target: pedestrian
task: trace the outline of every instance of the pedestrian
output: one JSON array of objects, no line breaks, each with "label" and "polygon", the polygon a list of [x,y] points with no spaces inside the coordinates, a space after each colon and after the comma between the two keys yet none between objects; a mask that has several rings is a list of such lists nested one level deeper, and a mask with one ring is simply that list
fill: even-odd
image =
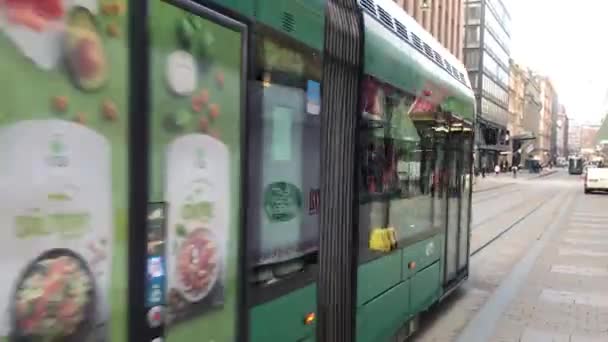
[{"label": "pedestrian", "polygon": [[500,166],[497,164],[496,163],[494,170],[496,175],[498,176],[500,172]]},{"label": "pedestrian", "polygon": [[515,165],[513,165],[512,168],[513,178],[517,178],[518,167]]}]

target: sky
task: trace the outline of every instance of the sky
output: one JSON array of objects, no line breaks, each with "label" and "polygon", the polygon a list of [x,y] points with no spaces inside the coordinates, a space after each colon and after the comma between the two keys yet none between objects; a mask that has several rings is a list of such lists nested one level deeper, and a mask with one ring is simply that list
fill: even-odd
[{"label": "sky", "polygon": [[560,102],[565,105],[569,117],[579,121],[599,122],[605,116],[605,102],[608,92],[608,0],[503,0],[512,16],[511,56],[517,63],[550,77],[558,92]]}]

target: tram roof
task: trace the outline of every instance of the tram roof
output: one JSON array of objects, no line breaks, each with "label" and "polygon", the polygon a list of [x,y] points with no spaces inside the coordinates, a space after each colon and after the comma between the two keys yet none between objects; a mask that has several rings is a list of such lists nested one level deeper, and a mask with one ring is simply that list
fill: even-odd
[{"label": "tram roof", "polygon": [[[405,91],[441,106],[442,110],[447,111],[469,122],[474,120],[474,96],[465,66],[408,14],[392,0],[358,0],[359,5],[364,14],[365,54],[365,72],[381,80]],[[323,50],[324,14],[326,0],[300,0],[278,1],[242,0],[213,0],[217,3],[274,28],[318,50]],[[424,96],[430,91],[433,95],[428,97]]]},{"label": "tram roof", "polygon": [[358,0],[364,12],[365,38],[365,72],[395,86],[418,96],[429,90],[433,93],[431,99],[441,105],[443,110],[451,112],[470,122],[474,120],[474,97],[464,65],[446,49],[429,33],[392,0]]}]

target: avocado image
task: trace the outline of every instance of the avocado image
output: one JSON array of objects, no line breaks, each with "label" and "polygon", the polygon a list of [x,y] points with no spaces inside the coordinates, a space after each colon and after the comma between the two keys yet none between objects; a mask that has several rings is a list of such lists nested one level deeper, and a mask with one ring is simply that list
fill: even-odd
[{"label": "avocado image", "polygon": [[94,17],[86,8],[80,7],[75,7],[70,13],[67,25],[66,42],[65,46],[66,50],[68,68],[73,82],[79,88],[86,91],[93,91],[102,87],[106,82],[109,68],[102,40]]}]

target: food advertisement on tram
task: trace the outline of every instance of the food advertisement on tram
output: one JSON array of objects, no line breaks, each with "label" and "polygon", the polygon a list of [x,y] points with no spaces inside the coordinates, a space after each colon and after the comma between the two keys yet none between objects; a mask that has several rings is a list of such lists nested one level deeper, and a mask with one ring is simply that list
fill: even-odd
[{"label": "food advertisement on tram", "polygon": [[242,72],[242,36],[239,32],[161,1],[151,2],[150,30],[151,76],[151,169],[150,189],[151,201],[165,202],[167,207],[166,239],[167,287],[167,341],[232,341],[236,339],[237,305],[237,258],[239,245],[241,110],[243,93]]},{"label": "food advertisement on tram", "polygon": [[0,341],[126,341],[127,263],[127,110],[127,87],[126,0],[2,0],[0,4],[0,75],[4,82],[0,99],[0,224],[2,271],[0,285]]},{"label": "food advertisement on tram", "polygon": [[[252,208],[251,223],[252,231],[259,232],[251,243],[252,264],[265,267],[273,267],[273,277],[291,273],[301,267],[301,259],[304,255],[315,252],[318,247],[319,178],[320,168],[319,152],[320,128],[318,115],[307,111],[308,96],[305,90],[278,84],[272,84],[264,88],[264,96],[262,102],[262,113],[263,127],[251,133],[254,138],[263,145],[249,156],[262,161],[259,173],[259,190],[250,194],[250,204]],[[261,282],[271,280],[270,272],[261,271],[256,281]]]}]

